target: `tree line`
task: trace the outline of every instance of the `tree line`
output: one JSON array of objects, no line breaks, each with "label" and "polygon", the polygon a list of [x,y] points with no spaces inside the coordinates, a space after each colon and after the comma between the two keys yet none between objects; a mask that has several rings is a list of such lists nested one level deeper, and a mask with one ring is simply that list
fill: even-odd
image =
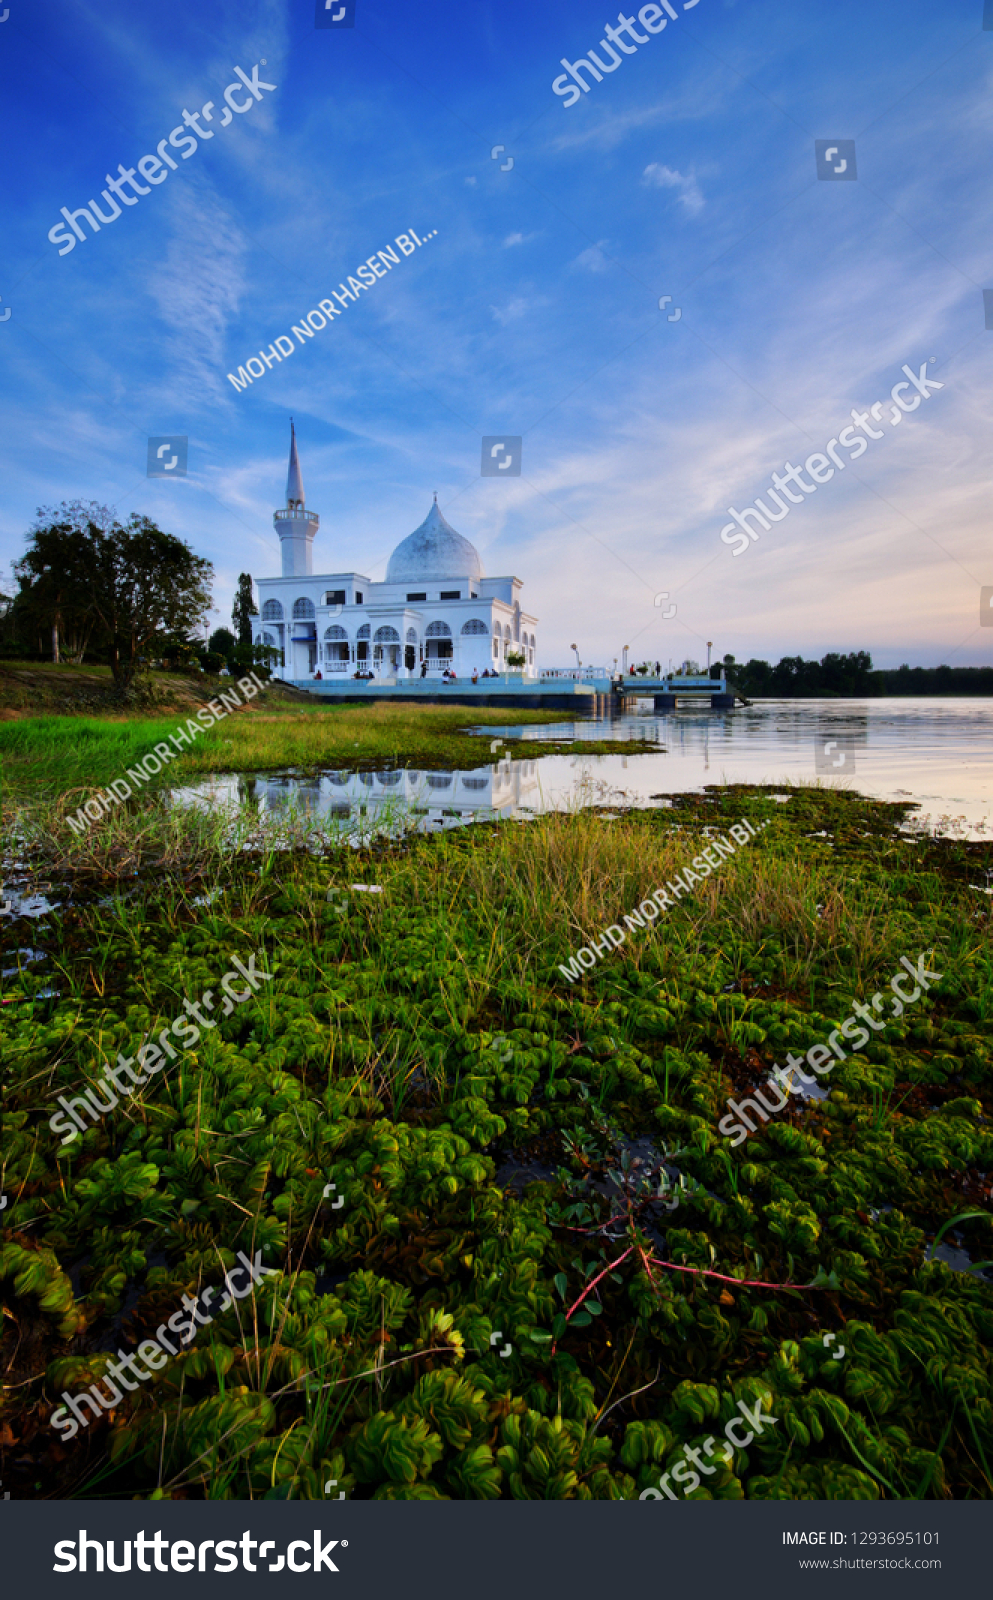
[{"label": "tree line", "polygon": [[993,667],[912,667],[905,663],[896,669],[873,669],[870,652],[860,651],[847,654],[829,653],[819,661],[789,655],[774,665],[757,657],[738,664],[733,655],[725,655],[724,662],[728,678],[741,693],[750,698],[868,698],[898,696],[930,696],[993,695]]},{"label": "tree line", "polygon": [[10,595],[0,595],[0,649],[6,657],[70,663],[97,662],[109,665],[117,688],[127,690],[141,669],[155,661],[178,668],[200,667],[207,671],[268,665],[271,652],[252,643],[252,616],[257,615],[250,574],[241,573],[232,618],[236,632],[219,628],[205,641],[214,567],[182,540],[161,530],[150,518],[134,513],[123,524],[108,507],[76,500],[40,510],[28,534],[25,554],[12,566],[17,589]]}]

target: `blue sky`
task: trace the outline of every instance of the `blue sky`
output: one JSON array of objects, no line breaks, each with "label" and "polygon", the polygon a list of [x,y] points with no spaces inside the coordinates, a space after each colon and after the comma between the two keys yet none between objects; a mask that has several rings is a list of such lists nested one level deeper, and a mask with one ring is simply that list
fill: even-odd
[{"label": "blue sky", "polygon": [[[993,121],[993,32],[982,32],[983,0],[701,0],[635,49],[573,106],[551,92],[563,58],[575,63],[625,14],[604,1],[355,0],[355,28],[314,29],[315,0],[176,0],[166,9],[113,0],[3,0],[0,51],[4,141],[0,348],[0,566],[9,572],[37,506],[80,497],[148,514],[216,564],[214,625],[227,624],[237,572],[279,572],[271,512],[284,498],[289,414],[296,418],[308,507],[321,513],[314,569],[383,575],[388,552],[425,517],[434,490],[449,521],[479,547],[487,573],[520,576],[545,665],[567,665],[574,639],[585,661],[607,665],[630,643],[634,659],[703,656],[707,639],[740,658],[870,648],[877,665],[993,662],[993,628],[979,628],[980,587],[993,584],[989,497],[993,334],[985,331],[982,288],[992,286],[989,161]],[[944,385],[865,452],[737,558],[719,536],[729,514],[765,493],[771,474],[820,450],[860,411],[888,398],[906,363]],[[48,231],[106,186],[210,100],[213,135],[120,217],[61,256]],[[242,392],[226,378],[409,229],[427,241],[305,345]],[[189,435],[189,477],[174,482],[144,476],[149,435]],[[520,478],[480,478],[480,439],[503,431],[524,437]],[[818,181],[814,139],[856,139],[857,181]],[[225,87],[261,63],[262,99],[220,127]]]}]

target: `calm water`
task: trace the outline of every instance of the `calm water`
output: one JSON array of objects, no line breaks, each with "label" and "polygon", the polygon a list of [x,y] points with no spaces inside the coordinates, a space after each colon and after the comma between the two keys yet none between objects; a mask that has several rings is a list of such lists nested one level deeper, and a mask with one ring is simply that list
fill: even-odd
[{"label": "calm water", "polygon": [[[472,772],[383,771],[221,777],[178,791],[177,798],[223,804],[251,800],[270,812],[293,803],[334,824],[369,826],[381,815],[408,813],[423,830],[464,825],[481,814],[521,817],[598,798],[608,804],[650,805],[670,795],[720,783],[823,783],[843,786],[883,799],[917,801],[919,824],[953,826],[966,838],[986,835],[993,811],[993,699],[894,699],[863,701],[769,701],[729,713],[690,709],[655,714],[645,701],[622,716],[550,725],[478,729],[481,742],[504,741]],[[568,740],[649,737],[661,746],[657,753],[595,757],[570,755]],[[507,749],[522,738],[558,744],[556,752],[535,761],[512,761]]]}]

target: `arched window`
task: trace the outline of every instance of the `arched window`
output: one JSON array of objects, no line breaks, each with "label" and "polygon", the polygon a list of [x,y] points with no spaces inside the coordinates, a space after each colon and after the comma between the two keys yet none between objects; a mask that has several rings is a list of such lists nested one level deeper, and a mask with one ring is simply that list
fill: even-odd
[{"label": "arched window", "polygon": [[346,630],[339,625],[332,625],[327,628],[324,635],[325,644],[324,659],[328,664],[337,663],[348,663],[350,656],[350,649]]},{"label": "arched window", "polygon": [[373,639],[374,644],[400,643],[400,635],[396,629],[388,625],[384,625],[377,629]]},{"label": "arched window", "polygon": [[425,651],[428,661],[451,660],[453,656],[453,646],[451,629],[448,624],[442,621],[434,621],[429,623],[425,631]]},{"label": "arched window", "polygon": [[275,622],[283,620],[283,606],[278,600],[270,599],[264,602],[262,610],[262,620]]},{"label": "arched window", "polygon": [[466,790],[473,791],[483,791],[488,787],[489,779],[485,778],[466,777],[462,779],[462,785]]},{"label": "arched window", "polygon": [[294,602],[292,614],[293,620],[304,620],[311,621],[315,619],[316,615],[314,603],[309,598],[299,598]]},{"label": "arched window", "polygon": [[267,631],[263,631],[261,637],[261,642],[265,645],[274,648],[276,647],[276,641],[273,635]]},{"label": "arched window", "polygon": [[466,635],[477,636],[484,636],[488,634],[488,627],[486,623],[478,619],[473,618],[469,620],[462,626],[461,633],[464,637]]},{"label": "arched window", "polygon": [[415,647],[418,641],[416,628],[411,627],[407,629],[406,636],[406,643]]},{"label": "arched window", "polygon": [[505,641],[511,642],[512,638],[512,634],[510,625],[504,624],[503,635]]},{"label": "arched window", "polygon": [[371,636],[371,628],[369,624],[364,624],[358,629],[357,638],[358,641],[369,641]]}]

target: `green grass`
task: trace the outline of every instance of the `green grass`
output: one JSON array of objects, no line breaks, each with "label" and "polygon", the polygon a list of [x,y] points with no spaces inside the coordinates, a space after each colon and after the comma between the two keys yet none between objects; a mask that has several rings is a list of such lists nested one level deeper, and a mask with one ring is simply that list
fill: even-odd
[{"label": "green grass", "polygon": [[[4,1086],[2,1298],[9,1327],[1,1475],[15,1496],[323,1498],[325,1481],[358,1498],[633,1498],[724,1424],[738,1403],[762,1398],[779,1422],[701,1486],[696,1497],[777,1499],[992,1498],[993,1286],[926,1258],[949,1218],[975,1261],[990,1259],[993,966],[989,909],[967,887],[993,858],[990,845],[902,837],[902,810],[838,791],[798,788],[788,806],[737,787],[605,822],[589,811],[347,849],[226,853],[203,819],[177,817],[170,855],[141,857],[115,890],[76,879],[59,914],[14,931],[48,959],[6,983],[0,1025]],[[804,1051],[923,950],[933,950],[942,983],[833,1071],[827,1101],[789,1107],[735,1150],[716,1131],[728,1097],[749,1093],[790,1050]],[[130,1350],[245,1249],[281,1270],[98,1423],[62,1444],[47,1422],[59,1399],[100,1377],[112,1342]],[[47,1125],[55,1104],[213,988],[235,955],[262,948],[274,979],[72,1146],[62,1147]],[[771,825],[653,929],[639,930],[574,985],[558,966],[627,912],[742,814]],[[673,1213],[652,1199],[661,1157],[683,1178]],[[532,1174],[522,1191],[496,1176],[508,1159]]]},{"label": "green grass", "polygon": [[[179,751],[150,788],[162,789],[209,773],[256,772],[285,768],[396,766],[466,768],[484,765],[491,759],[488,741],[462,732],[466,727],[557,723],[571,719],[572,713],[494,710],[483,708],[380,704],[327,707],[269,699],[227,716]],[[39,717],[0,723],[0,754],[5,798],[15,800],[65,800],[71,811],[97,790],[121,776],[186,724],[187,716],[174,713],[154,718]],[[586,741],[569,746],[575,753],[598,753],[618,749],[630,755],[656,746],[634,742]],[[546,744],[514,742],[512,754],[521,759],[549,753]]]}]

